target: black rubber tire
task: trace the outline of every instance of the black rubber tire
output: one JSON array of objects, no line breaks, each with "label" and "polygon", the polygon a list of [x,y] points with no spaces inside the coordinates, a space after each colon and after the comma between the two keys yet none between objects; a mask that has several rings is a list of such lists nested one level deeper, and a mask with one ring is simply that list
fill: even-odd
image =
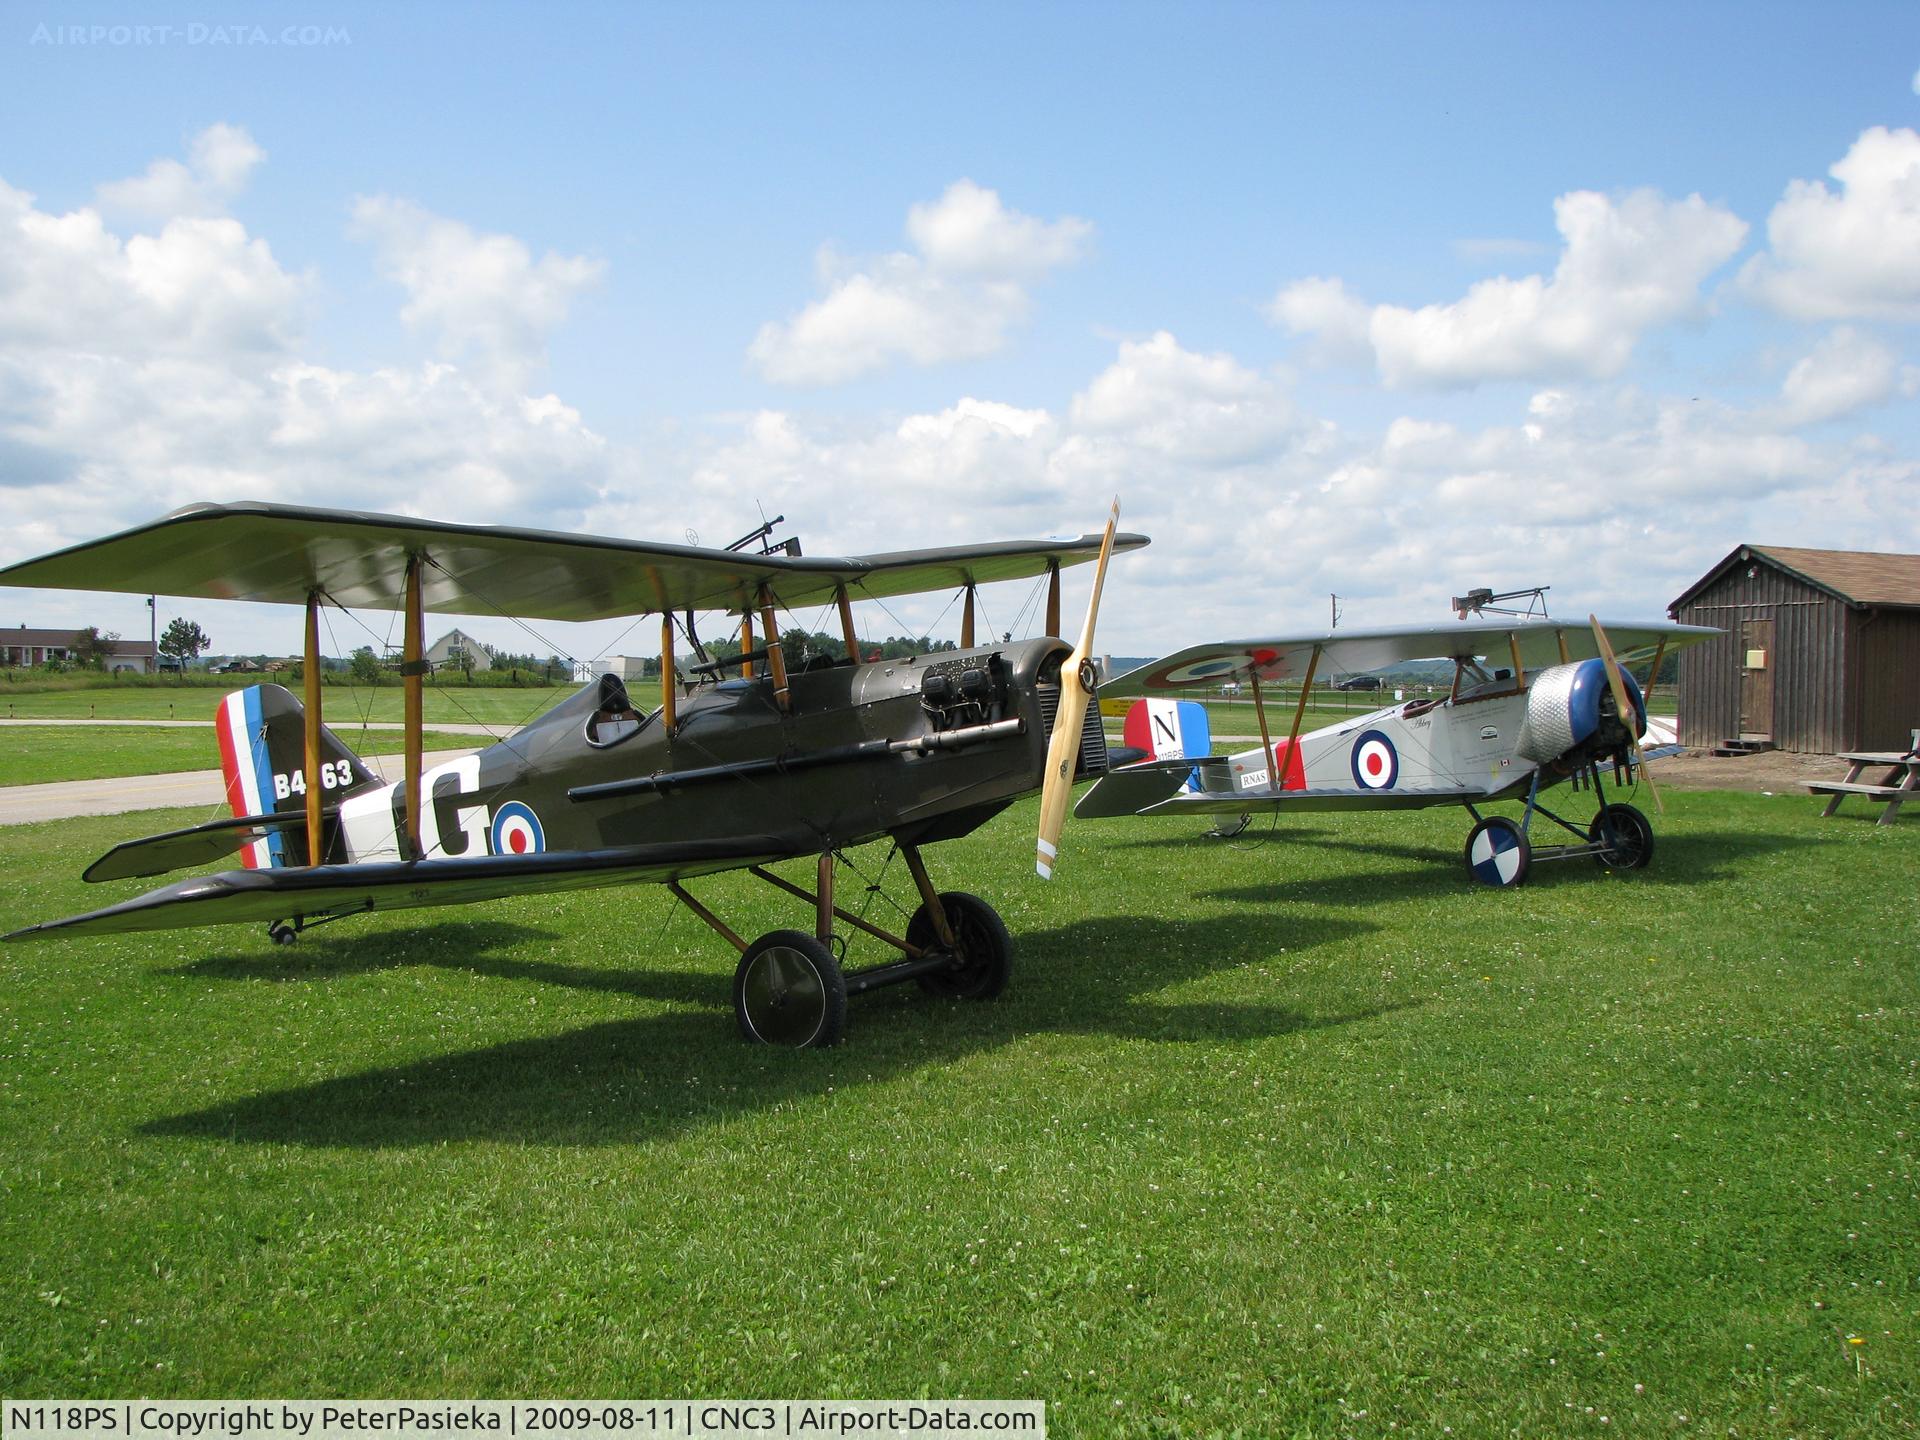
[{"label": "black rubber tire", "polygon": [[[938,896],[955,937],[958,963],[955,968],[919,976],[917,982],[924,992],[943,999],[989,1000],[1003,993],[1011,975],[1012,939],[1000,917],[986,902],[966,892],[943,892]],[[908,942],[919,949],[938,950],[938,932],[924,904],[912,915],[905,935]]]},{"label": "black rubber tire", "polygon": [[[1531,847],[1526,835],[1517,822],[1502,816],[1490,816],[1477,823],[1468,834],[1464,858],[1470,876],[1477,882],[1501,888],[1510,888],[1524,883],[1530,870]],[[1518,860],[1508,861],[1503,857],[1516,854]]]},{"label": "black rubber tire", "polygon": [[298,931],[291,925],[284,922],[277,922],[269,926],[268,934],[273,944],[282,946],[294,944],[298,938]]},{"label": "black rubber tire", "polygon": [[[1596,816],[1589,829],[1589,839],[1593,844],[1606,847],[1595,853],[1596,863],[1605,870],[1631,871],[1647,867],[1654,850],[1654,836],[1650,821],[1633,806],[1622,803],[1607,805]],[[1616,844],[1607,846],[1606,827],[1610,822]]]},{"label": "black rubber tire", "polygon": [[746,949],[736,969],[733,990],[736,1018],[742,1037],[751,1042],[799,1048],[822,1048],[836,1044],[845,1036],[847,994],[841,967],[831,951],[813,936],[801,931],[784,930],[766,933]]}]

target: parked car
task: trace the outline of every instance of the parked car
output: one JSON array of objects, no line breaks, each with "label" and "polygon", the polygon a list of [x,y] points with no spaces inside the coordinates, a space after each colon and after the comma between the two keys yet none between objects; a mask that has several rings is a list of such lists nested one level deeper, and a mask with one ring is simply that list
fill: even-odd
[{"label": "parked car", "polygon": [[1342,678],[1334,683],[1334,689],[1345,691],[1374,691],[1382,688],[1382,680],[1376,675],[1356,675]]}]

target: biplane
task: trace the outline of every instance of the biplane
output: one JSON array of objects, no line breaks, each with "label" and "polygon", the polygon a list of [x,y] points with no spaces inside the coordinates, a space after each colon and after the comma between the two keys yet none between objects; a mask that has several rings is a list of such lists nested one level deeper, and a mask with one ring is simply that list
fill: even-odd
[{"label": "biplane", "polygon": [[[1230,641],[1185,649],[1107,682],[1102,693],[1110,700],[1141,695],[1126,715],[1125,744],[1146,758],[1112,768],[1074,806],[1077,817],[1193,814],[1247,817],[1265,812],[1401,809],[1460,804],[1473,820],[1465,845],[1465,865],[1475,880],[1502,887],[1523,883],[1533,862],[1590,856],[1606,869],[1641,869],[1653,856],[1653,827],[1639,808],[1604,798],[1603,767],[1623,786],[1644,775],[1657,809],[1664,809],[1638,745],[1647,725],[1644,697],[1627,664],[1652,656],[1651,677],[1668,651],[1721,633],[1711,628],[1661,622],[1606,625],[1591,617],[1588,625],[1525,619]],[[1300,730],[1316,677],[1325,668],[1361,673],[1420,659],[1452,660],[1452,682],[1443,694],[1402,701],[1303,734]],[[1207,707],[1179,695],[1240,682],[1250,689],[1261,746],[1242,753],[1213,755]],[[1596,812],[1584,827],[1545,806],[1541,794],[1562,783],[1594,793]],[[1288,680],[1299,684],[1290,731],[1275,741],[1262,687]],[[1532,833],[1535,819],[1544,819],[1577,837],[1571,844],[1536,845]],[[1481,810],[1503,799],[1525,802],[1519,819]]]},{"label": "biplane", "polygon": [[[966,892],[935,892],[921,848],[967,834],[1028,792],[1044,791],[1037,856],[1049,874],[1074,776],[1101,771],[1106,759],[1089,655],[1109,555],[1147,544],[1144,536],[1116,533],[1117,500],[1103,534],[837,558],[719,550],[260,503],[190,506],[147,525],[0,570],[0,584],[288,603],[305,606],[304,704],[278,685],[257,685],[222,699],[216,722],[232,817],[118,845],[84,872],[90,882],[148,877],[241,855],[241,868],[193,876],[100,910],[15,931],[6,940],[262,921],[282,944],[315,926],[373,912],[634,882],[658,882],[740,953],[732,990],[739,1029],[751,1041],[817,1047],[841,1038],[848,996],[911,980],[940,997],[990,999],[1008,982],[1012,941],[994,909]],[[662,681],[656,705],[641,705],[615,674],[600,675],[522,729],[479,753],[423,770],[423,615],[429,611],[571,621],[659,615]],[[319,625],[324,605],[403,612],[404,773],[396,784],[377,777],[323,723]],[[965,595],[959,650],[863,664],[852,603],[953,587]],[[901,936],[835,904],[836,856],[882,837],[893,840],[920,898]],[[812,907],[813,926],[743,939],[686,888],[695,876],[742,868]],[[976,645],[975,589],[984,583],[1046,577],[1046,637]],[[839,613],[848,655],[788,663],[779,614],[815,606]],[[1096,563],[1078,648],[1060,639],[1060,570]],[[899,959],[844,973],[833,950],[836,921],[879,938]],[[739,627],[739,655],[714,659],[699,638],[695,616],[718,611]],[[819,857],[812,890],[766,867],[806,855]]]}]

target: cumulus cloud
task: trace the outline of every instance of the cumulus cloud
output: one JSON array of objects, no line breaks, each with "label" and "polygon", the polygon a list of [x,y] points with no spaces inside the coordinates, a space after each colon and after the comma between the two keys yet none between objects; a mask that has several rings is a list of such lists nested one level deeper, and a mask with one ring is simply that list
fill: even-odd
[{"label": "cumulus cloud", "polygon": [[1284,287],[1265,308],[1270,321],[1296,335],[1308,335],[1315,339],[1315,358],[1337,362],[1365,362],[1371,359],[1370,307],[1347,289],[1343,281],[1336,277],[1310,277]]},{"label": "cumulus cloud", "polygon": [[1091,239],[1091,224],[1070,216],[1049,223],[1006,208],[996,192],[962,178],[935,201],[911,206],[906,227],[916,253],[897,252],[854,261],[825,246],[816,260],[823,296],[786,321],[764,324],[749,348],[749,357],[767,378],[781,384],[812,386],[842,382],[901,361],[923,366],[993,354],[1028,313],[1030,285],[1053,269],[1078,261]]},{"label": "cumulus cloud", "polygon": [[135,355],[255,354],[285,350],[297,332],[303,279],[282,269],[267,244],[230,219],[189,217],[170,219],[158,233],[137,234],[123,241],[107,229],[99,213],[88,207],[59,216],[39,209],[31,195],[0,182],[0,350],[13,353],[51,349],[90,354]]},{"label": "cumulus cloud", "polygon": [[[120,239],[92,208],[57,214],[0,185],[0,479],[16,522],[0,531],[0,563],[102,533],[194,499],[266,498],[675,539],[689,526],[720,542],[750,525],[755,499],[787,515],[814,555],[1093,529],[1117,490],[1126,526],[1154,536],[1154,548],[1116,563],[1103,606],[1103,649],[1166,651],[1200,635],[1321,626],[1330,589],[1354,626],[1444,618],[1448,597],[1476,584],[1552,584],[1555,613],[1651,614],[1740,540],[1920,550],[1911,501],[1920,472],[1896,444],[1832,424],[1917,387],[1896,348],[1864,327],[1840,326],[1782,365],[1779,393],[1749,408],[1573,377],[1518,399],[1483,397],[1475,424],[1431,395],[1378,419],[1336,425],[1313,414],[1287,375],[1246,356],[1183,345],[1171,330],[1129,339],[1045,407],[978,392],[907,415],[762,412],[663,424],[645,448],[609,442],[566,402],[502,383],[525,370],[587,278],[573,265],[395,201],[372,202],[363,230],[446,358],[420,365],[320,364],[301,338],[310,281],[283,269],[264,239],[224,216],[176,216]],[[1085,237],[952,192],[908,217],[916,274],[978,297],[993,285],[1024,286],[1080,253]],[[1543,289],[1542,313],[1603,292],[1639,316],[1692,301],[1641,249],[1692,212],[1656,199],[1637,242],[1632,197],[1603,204],[1598,237],[1569,219],[1567,252]],[[1378,360],[1377,312],[1325,278],[1276,299],[1276,322],[1350,340]],[[988,629],[1021,629],[1036,592],[996,587],[983,596]],[[948,595],[888,602],[903,629],[933,628]],[[471,307],[425,273],[437,254],[478,277]],[[257,649],[293,644],[285,613],[259,619]],[[66,619],[57,598],[23,597],[24,613]],[[1084,569],[1069,574],[1068,614],[1084,602]],[[1648,270],[1653,299],[1627,295]],[[121,622],[74,610],[74,624]],[[885,289],[877,263],[859,272]]]},{"label": "cumulus cloud", "polygon": [[549,252],[536,262],[524,242],[511,235],[479,233],[460,221],[438,216],[407,200],[378,196],[357,199],[352,210],[355,236],[372,244],[382,273],[408,292],[401,319],[411,328],[430,336],[442,358],[462,363],[501,388],[518,388],[545,360],[548,334],[565,320],[575,296],[601,281],[604,262]]},{"label": "cumulus cloud", "polygon": [[165,157],[155,159],[141,175],[100,185],[95,193],[102,210],[138,219],[165,220],[173,217],[219,215],[243,188],[252,172],[267,156],[245,128],[222,122],[206,127],[191,140],[187,162]]},{"label": "cumulus cloud", "polygon": [[1832,331],[1790,369],[1783,383],[1780,398],[1769,414],[1780,426],[1797,427],[1841,418],[1890,399],[1897,392],[1911,397],[1920,386],[1920,370],[1901,364],[1895,352],[1875,338],[1852,327],[1841,326]]},{"label": "cumulus cloud", "polygon": [[1793,180],[1768,217],[1769,252],[1753,259],[1742,269],[1741,282],[1751,295],[1779,313],[1798,318],[1880,318],[1909,321],[1920,320],[1920,133],[1876,127],[1864,131],[1828,173],[1841,186],[1837,192],[1818,180]]},{"label": "cumulus cloud", "polygon": [[[1740,248],[1748,227],[1729,211],[1696,195],[1674,202],[1649,189],[1616,198],[1589,191],[1570,192],[1555,201],[1556,223],[1565,243],[1552,276],[1499,277],[1476,283],[1460,300],[1413,309],[1384,303],[1365,311],[1365,342],[1384,381],[1392,387],[1460,387],[1488,380],[1614,376],[1624,368],[1642,334],[1685,317],[1697,304],[1700,284]],[[1359,347],[1362,306],[1335,281],[1317,278],[1284,287],[1269,306],[1269,316],[1289,330],[1350,349]]]},{"label": "cumulus cloud", "polygon": [[309,280],[282,268],[267,243],[230,218],[176,215],[156,231],[119,239],[90,207],[59,215],[39,208],[30,195],[0,182],[0,444],[13,523],[0,536],[0,559],[12,560],[143,520],[188,501],[258,497],[503,521],[543,522],[583,505],[608,481],[608,446],[557,399],[509,394],[447,363],[360,372],[316,365],[300,354]]},{"label": "cumulus cloud", "polygon": [[1245,462],[1281,449],[1302,427],[1289,395],[1274,381],[1255,372],[1223,353],[1205,355],[1185,350],[1169,332],[1159,332],[1148,340],[1122,342],[1116,360],[1071,401],[1070,415],[1075,431],[1084,437],[1122,441],[1130,446],[1206,467]]}]

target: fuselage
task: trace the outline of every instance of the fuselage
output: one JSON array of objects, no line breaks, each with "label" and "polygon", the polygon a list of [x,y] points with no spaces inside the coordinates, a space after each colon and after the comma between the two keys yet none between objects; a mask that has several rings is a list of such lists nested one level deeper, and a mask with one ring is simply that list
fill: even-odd
[{"label": "fuselage", "polygon": [[1208,767],[1206,788],[1265,789],[1276,778],[1282,790],[1374,791],[1382,798],[1398,793],[1461,785],[1484,787],[1489,798],[1525,789],[1538,765],[1516,753],[1516,743],[1527,712],[1527,691],[1509,688],[1497,692],[1430,701],[1398,703],[1300,735],[1291,752],[1285,737],[1275,741],[1273,764],[1259,748],[1230,755],[1223,775],[1218,767]]},{"label": "fuselage", "polygon": [[[422,776],[421,839],[425,858],[562,850],[589,851],[654,843],[765,836],[770,852],[805,853],[858,844],[885,835],[920,844],[967,833],[1017,798],[1040,787],[1063,642],[1038,640],[861,664],[815,662],[788,675],[784,706],[768,674],[692,686],[678,701],[671,731],[660,709],[640,713],[618,683],[593,682],[520,731],[483,751],[439,766]],[[339,807],[346,858],[353,863],[401,859],[405,787],[381,784],[350,793]]]}]

